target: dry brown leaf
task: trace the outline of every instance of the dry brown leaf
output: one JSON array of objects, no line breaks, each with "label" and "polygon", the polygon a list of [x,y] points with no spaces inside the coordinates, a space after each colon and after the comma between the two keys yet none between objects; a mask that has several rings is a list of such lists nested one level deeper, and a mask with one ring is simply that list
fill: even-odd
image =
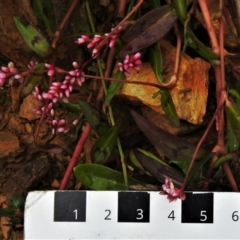
[{"label": "dry brown leaf", "polygon": [[[179,118],[194,124],[200,124],[203,120],[203,116],[205,115],[208,92],[208,71],[210,67],[210,64],[199,58],[193,59],[184,53],[181,57],[178,75],[178,80],[176,85],[170,92]],[[157,112],[164,114],[164,113],[160,105],[160,94],[153,100],[152,95],[160,89],[153,87],[144,85],[124,84],[120,94],[130,99],[139,100],[144,104],[148,106]],[[162,40],[160,43],[163,55],[164,73],[165,82],[168,82],[174,71],[174,66],[176,49],[167,42]],[[153,83],[159,83],[149,63],[143,63],[139,72],[135,70],[130,71],[130,74],[127,80],[135,81],[139,81]]]}]

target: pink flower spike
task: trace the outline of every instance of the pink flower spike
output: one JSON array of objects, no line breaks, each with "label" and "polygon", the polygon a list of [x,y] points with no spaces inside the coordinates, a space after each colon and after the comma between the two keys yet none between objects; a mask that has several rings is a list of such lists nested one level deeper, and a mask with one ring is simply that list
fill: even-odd
[{"label": "pink flower spike", "polygon": [[77,62],[73,62],[72,64],[74,68],[77,68],[75,69],[79,68],[79,64]]},{"label": "pink flower spike", "polygon": [[136,54],[134,54],[133,58],[134,56],[134,60],[140,59],[141,55],[138,51]]},{"label": "pink flower spike", "polygon": [[79,121],[80,120],[76,119],[72,122],[73,125],[77,125]]},{"label": "pink flower spike", "polygon": [[66,122],[66,120],[62,119],[61,118],[58,122],[58,126],[63,126]]},{"label": "pink flower spike", "polygon": [[92,57],[95,58],[97,56],[98,50],[97,48],[94,48],[92,52]]},{"label": "pink flower spike", "polygon": [[0,72],[0,78],[4,79],[5,77],[6,79],[6,74],[2,72]]},{"label": "pink flower spike", "polygon": [[4,66],[3,67],[2,65],[1,70],[6,73],[9,72],[9,68]]}]

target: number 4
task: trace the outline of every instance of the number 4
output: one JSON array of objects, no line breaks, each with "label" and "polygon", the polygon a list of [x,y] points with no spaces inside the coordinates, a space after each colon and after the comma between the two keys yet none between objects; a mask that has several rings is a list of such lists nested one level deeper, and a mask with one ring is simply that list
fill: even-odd
[{"label": "number 4", "polygon": [[171,212],[168,216],[169,219],[170,217],[173,221],[175,219],[174,212],[175,211],[171,211]]}]

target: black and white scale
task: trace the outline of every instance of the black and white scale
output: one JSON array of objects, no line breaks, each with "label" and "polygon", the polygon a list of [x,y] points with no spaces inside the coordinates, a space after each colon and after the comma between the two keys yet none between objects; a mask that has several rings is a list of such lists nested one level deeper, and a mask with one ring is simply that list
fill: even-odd
[{"label": "black and white scale", "polygon": [[43,191],[37,191],[28,193],[25,206],[25,213],[24,232],[25,240],[52,239],[143,239],[240,239],[240,193],[218,192],[186,192],[186,201],[179,200],[169,203],[166,196],[153,191]]}]

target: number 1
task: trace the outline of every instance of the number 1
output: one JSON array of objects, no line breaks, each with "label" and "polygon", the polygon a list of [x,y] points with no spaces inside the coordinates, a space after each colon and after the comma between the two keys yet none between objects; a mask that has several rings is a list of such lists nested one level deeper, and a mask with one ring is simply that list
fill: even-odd
[{"label": "number 1", "polygon": [[73,212],[75,213],[75,220],[77,220],[77,210],[76,208]]}]

